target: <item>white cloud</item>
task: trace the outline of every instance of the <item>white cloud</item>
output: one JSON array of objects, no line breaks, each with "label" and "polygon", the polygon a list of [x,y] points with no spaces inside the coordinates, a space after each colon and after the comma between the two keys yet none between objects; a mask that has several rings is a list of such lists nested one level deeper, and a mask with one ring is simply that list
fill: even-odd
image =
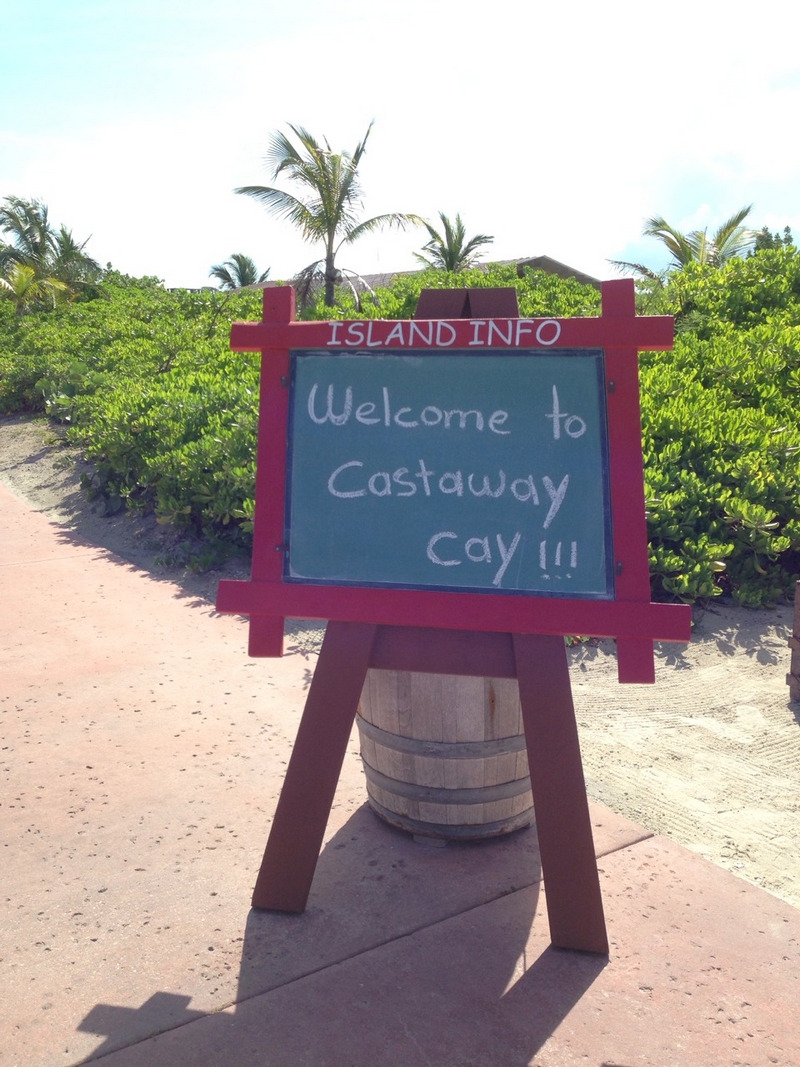
[{"label": "white cloud", "polygon": [[[800,147],[792,133],[800,99],[795,61],[782,49],[783,13],[769,0],[749,14],[746,31],[717,6],[678,1],[657,11],[625,0],[605,6],[587,2],[541,9],[495,0],[491,17],[472,22],[459,2],[413,0],[391,7],[353,0],[298,3],[288,19],[285,7],[235,0],[225,11],[199,0],[182,36],[179,21],[157,20],[159,6],[138,1],[129,16],[153,21],[126,60],[124,36],[114,35],[116,74],[97,64],[98,83],[85,85],[86,98],[71,102],[69,124],[55,130],[43,109],[38,126],[26,105],[22,126],[14,128],[15,99],[5,100],[0,132],[0,195],[40,196],[79,237],[92,233],[91,253],[127,272],[156,274],[172,285],[205,285],[210,265],[239,250],[285,277],[313,258],[314,251],[259,205],[231,192],[236,185],[270,182],[262,160],[269,132],[289,120],[329,138],[334,148],[353,147],[373,117],[376,122],[362,170],[368,215],[392,210],[461,213],[469,231],[495,234],[492,257],[549,254],[602,277],[613,276],[607,258],[641,258],[658,253],[639,237],[644,217],[661,213],[680,228],[719,223],[744,203],[755,202],[753,222],[800,230],[795,197],[800,173]],[[370,236],[347,254],[347,263],[363,272],[411,268],[421,233]],[[161,42],[147,66],[142,39]],[[30,93],[30,87],[5,84],[4,93]]]}]

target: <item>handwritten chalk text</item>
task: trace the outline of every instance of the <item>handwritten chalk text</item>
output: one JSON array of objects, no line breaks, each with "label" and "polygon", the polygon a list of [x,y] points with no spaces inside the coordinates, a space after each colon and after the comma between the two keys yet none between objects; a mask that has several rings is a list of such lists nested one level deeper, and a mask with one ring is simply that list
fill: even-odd
[{"label": "handwritten chalk text", "polygon": [[[427,498],[437,493],[459,497],[487,497],[495,500],[507,493],[517,501],[539,506],[540,497],[533,474],[510,479],[502,469],[491,474],[470,472],[466,474],[460,469],[439,473],[428,467],[424,459],[419,459],[415,470],[403,466],[391,471],[377,471],[365,478],[363,471],[365,464],[359,460],[350,460],[337,467],[328,478],[327,487],[329,494],[340,499],[355,499],[371,495],[375,497],[412,497],[421,491]],[[550,504],[542,526],[549,527],[563,504],[569,483],[569,474],[563,476],[558,486],[547,474],[540,478],[544,491],[542,498]]]},{"label": "handwritten chalk text", "polygon": [[482,432],[486,426],[492,433],[506,435],[510,432],[501,428],[508,419],[508,412],[496,409],[486,418],[481,410],[446,409],[433,405],[427,405],[416,411],[408,406],[393,407],[388,387],[381,387],[381,400],[360,402],[354,409],[353,390],[348,384],[337,401],[333,384],[329,385],[326,392],[326,401],[320,406],[317,401],[319,384],[315,382],[309,392],[307,404],[308,415],[313,422],[319,425],[328,422],[335,426],[344,426],[352,417],[364,426],[379,425],[407,429],[442,426],[446,429],[456,428],[462,430],[473,428]]}]

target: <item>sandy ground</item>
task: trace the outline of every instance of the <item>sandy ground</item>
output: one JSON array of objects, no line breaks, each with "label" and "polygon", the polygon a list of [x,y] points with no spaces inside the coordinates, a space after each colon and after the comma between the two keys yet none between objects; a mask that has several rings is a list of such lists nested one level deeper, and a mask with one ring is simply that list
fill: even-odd
[{"label": "sandy ground", "polygon": [[[786,642],[792,630],[793,607],[789,604],[767,611],[749,611],[724,601],[695,612],[694,638],[689,646],[657,645],[656,686],[619,686],[612,641],[571,649],[572,681],[589,795],[619,814],[698,853],[717,864],[800,908],[800,828],[798,790],[800,766],[800,703],[791,701],[785,679],[791,656]],[[42,419],[0,418],[0,479],[47,517],[140,567],[181,582],[188,591],[213,601],[221,573],[193,574],[182,565],[192,550],[175,531],[154,521],[121,514],[107,517],[80,492],[80,474],[90,470],[78,450],[65,446],[58,431]],[[298,637],[312,649],[320,637],[319,629],[300,625]],[[225,567],[225,577],[245,575],[245,564],[234,561]]]}]

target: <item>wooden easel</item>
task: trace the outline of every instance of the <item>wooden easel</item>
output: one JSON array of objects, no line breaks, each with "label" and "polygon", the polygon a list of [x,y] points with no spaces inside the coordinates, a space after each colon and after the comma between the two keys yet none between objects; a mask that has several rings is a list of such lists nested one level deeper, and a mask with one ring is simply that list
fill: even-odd
[{"label": "wooden easel", "polygon": [[305,907],[367,670],[371,668],[518,678],[543,876],[547,895],[551,939],[554,946],[606,954],[608,945],[564,641],[562,636],[517,635],[330,622],[327,627],[253,895],[253,907],[301,913]]},{"label": "wooden easel", "polygon": [[[651,604],[639,414],[638,351],[671,349],[674,323],[670,316],[636,317],[634,285],[629,279],[601,283],[602,313],[598,318],[519,320],[514,289],[430,290],[421,295],[416,317],[429,323],[414,336],[422,348],[439,348],[438,325],[445,325],[450,344],[467,348],[478,343],[474,331],[493,319],[507,348],[550,348],[558,339],[565,349],[603,349],[605,364],[602,386],[607,398],[610,495],[613,518],[614,598],[542,598],[512,595],[499,598],[465,590],[454,593],[421,586],[374,588],[359,583],[287,581],[286,475],[289,444],[289,387],[293,351],[341,352],[348,346],[402,350],[412,335],[401,322],[387,323],[373,335],[374,323],[296,323],[292,287],[265,289],[263,321],[232,325],[231,348],[262,353],[254,544],[251,582],[221,581],[216,609],[250,617],[249,650],[252,656],[281,656],[285,617],[333,619],[329,622],[252,898],[256,908],[301,912],[305,907],[364,681],[368,668],[511,678],[518,680],[552,941],[556,947],[606,954],[608,947],[563,634],[574,633],[616,637],[619,682],[654,682],[653,640],[689,641],[691,610],[684,604]],[[464,629],[472,618],[481,630]]]},{"label": "wooden easel", "polygon": [[[608,944],[564,640],[561,635],[526,635],[331,621],[328,625],[251,901],[255,908],[302,913],[306,904],[367,670],[371,668],[518,679],[552,944],[556,947],[608,954]],[[417,318],[517,317],[516,290],[427,290],[419,304]]]}]

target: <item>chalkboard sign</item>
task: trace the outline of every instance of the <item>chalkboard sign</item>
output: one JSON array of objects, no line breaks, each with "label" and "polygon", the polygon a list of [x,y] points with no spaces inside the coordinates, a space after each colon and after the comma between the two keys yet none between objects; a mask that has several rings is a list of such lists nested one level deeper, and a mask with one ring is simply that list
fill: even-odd
[{"label": "chalkboard sign", "polygon": [[614,586],[604,361],[602,349],[500,349],[431,351],[374,349],[367,351],[304,350],[291,352],[284,578],[288,582],[525,594],[548,597],[612,599]]},{"label": "chalkboard sign", "polygon": [[262,352],[258,450],[251,581],[221,581],[217,610],[250,616],[250,654],[283,655],[284,618],[321,619],[383,627],[516,634],[575,634],[616,637],[620,681],[653,681],[653,639],[687,641],[691,614],[684,604],[651,604],[639,410],[638,351],[671,348],[674,322],[668,317],[637,317],[631,279],[602,283],[602,315],[568,319],[495,318],[478,312],[478,290],[470,290],[469,317],[296,322],[292,287],[265,288],[262,322],[233,324],[230,343],[235,350]]}]

